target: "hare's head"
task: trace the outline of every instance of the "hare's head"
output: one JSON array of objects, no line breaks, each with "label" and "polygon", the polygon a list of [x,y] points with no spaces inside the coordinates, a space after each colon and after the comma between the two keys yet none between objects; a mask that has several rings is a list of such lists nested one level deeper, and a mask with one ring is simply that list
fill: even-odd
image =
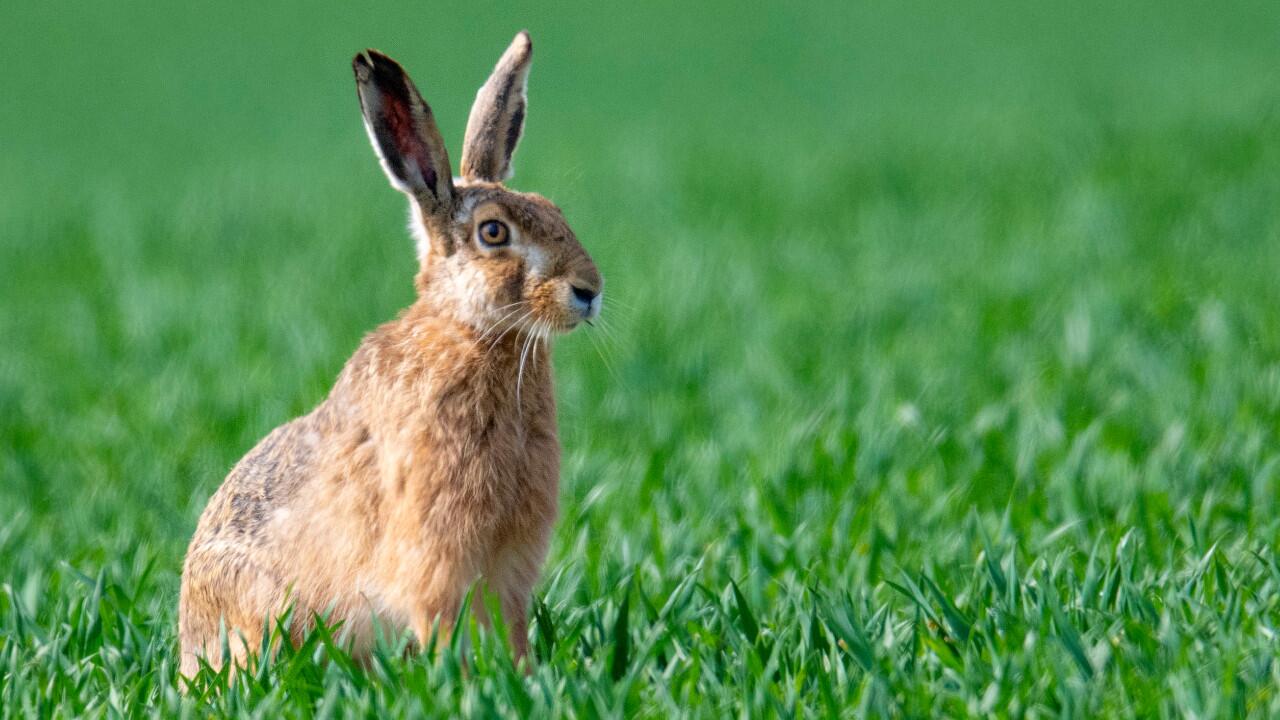
[{"label": "hare's head", "polygon": [[445,147],[431,110],[398,63],[372,49],[359,54],[352,62],[367,133],[393,186],[409,197],[421,268],[417,280],[420,294],[440,310],[485,331],[503,324],[535,333],[566,332],[600,313],[603,278],[555,205],[539,195],[512,191],[502,184],[511,174],[512,157],[521,134],[527,105],[526,87],[532,48],[527,33],[519,32],[477,95],[466,129],[459,177],[455,179]]}]

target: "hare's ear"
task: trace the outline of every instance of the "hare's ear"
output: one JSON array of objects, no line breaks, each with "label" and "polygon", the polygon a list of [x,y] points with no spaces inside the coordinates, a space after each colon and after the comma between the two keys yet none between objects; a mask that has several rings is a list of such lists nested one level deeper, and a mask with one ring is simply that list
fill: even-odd
[{"label": "hare's ear", "polygon": [[521,31],[516,36],[497,64],[490,77],[478,92],[469,116],[462,153],[461,172],[463,177],[469,180],[500,182],[510,177],[512,156],[522,133],[527,104],[526,87],[532,52],[531,42],[527,31]]},{"label": "hare's ear", "polygon": [[374,50],[367,50],[354,57],[353,66],[365,127],[383,168],[394,187],[416,199],[426,214],[448,212],[452,204],[453,190],[451,169],[445,146],[431,110],[399,64]]}]

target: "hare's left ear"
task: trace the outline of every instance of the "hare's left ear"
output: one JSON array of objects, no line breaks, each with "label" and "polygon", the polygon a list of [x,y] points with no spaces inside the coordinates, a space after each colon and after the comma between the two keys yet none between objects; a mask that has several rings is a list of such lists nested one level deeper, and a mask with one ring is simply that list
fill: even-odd
[{"label": "hare's left ear", "polygon": [[478,92],[468,120],[461,160],[461,174],[465,179],[493,182],[501,182],[511,176],[512,156],[522,133],[527,104],[526,87],[532,52],[531,42],[527,31],[521,31],[516,36],[497,64],[490,77]]},{"label": "hare's left ear", "polygon": [[447,151],[431,110],[400,65],[388,57],[372,50],[366,50],[355,57],[353,62],[358,94],[367,132],[386,174],[394,187],[412,197],[428,215],[447,216],[452,208],[453,195],[452,176]]}]

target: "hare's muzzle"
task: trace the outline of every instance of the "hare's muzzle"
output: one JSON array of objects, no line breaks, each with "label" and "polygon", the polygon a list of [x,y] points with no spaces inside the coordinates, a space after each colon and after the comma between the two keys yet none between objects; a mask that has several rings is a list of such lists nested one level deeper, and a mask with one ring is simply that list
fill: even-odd
[{"label": "hare's muzzle", "polygon": [[602,293],[588,288],[571,285],[571,306],[586,320],[593,319],[599,315],[602,302]]},{"label": "hare's muzzle", "polygon": [[589,320],[600,314],[600,293],[593,290],[587,287],[580,287],[575,285],[571,287],[573,297],[572,302],[573,308],[585,319]]}]

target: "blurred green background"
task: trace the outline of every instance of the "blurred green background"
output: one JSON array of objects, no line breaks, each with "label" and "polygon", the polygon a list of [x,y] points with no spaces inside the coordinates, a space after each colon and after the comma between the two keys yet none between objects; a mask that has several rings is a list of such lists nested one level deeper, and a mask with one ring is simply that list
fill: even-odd
[{"label": "blurred green background", "polygon": [[[412,301],[413,257],[402,198],[386,186],[361,127],[348,61],[370,46],[401,60],[433,107],[456,160],[471,98],[516,29],[529,28],[535,45],[528,123],[511,184],[556,200],[607,277],[606,328],[560,340],[556,355],[565,459],[563,513],[542,589],[547,625],[613,628],[608,638],[567,632],[529,683],[588,688],[548,712],[595,707],[631,714],[846,710],[911,714],[1228,714],[1277,712],[1274,628],[1280,601],[1274,552],[1280,407],[1280,6],[1270,2],[1180,3],[394,3],[75,4],[63,2],[0,4],[0,527],[0,699],[8,711],[104,712],[108,687],[122,708],[178,708],[170,666],[180,557],[202,506],[232,464],[266,431],[317,404],[362,335]],[[326,677],[315,686],[262,690],[220,710],[303,708],[353,679]],[[633,575],[635,591],[688,612],[682,622],[644,610],[616,632]],[[623,683],[598,656],[629,633],[653,655],[635,659]],[[481,682],[442,686],[427,695],[512,700]],[[794,633],[833,641],[789,642],[775,661],[760,643]],[[372,707],[404,712],[408,698],[350,693]],[[847,625],[870,637],[865,655],[848,651]],[[707,591],[693,600],[675,591],[687,576]],[[86,629],[85,604],[100,603],[97,635]]]}]

